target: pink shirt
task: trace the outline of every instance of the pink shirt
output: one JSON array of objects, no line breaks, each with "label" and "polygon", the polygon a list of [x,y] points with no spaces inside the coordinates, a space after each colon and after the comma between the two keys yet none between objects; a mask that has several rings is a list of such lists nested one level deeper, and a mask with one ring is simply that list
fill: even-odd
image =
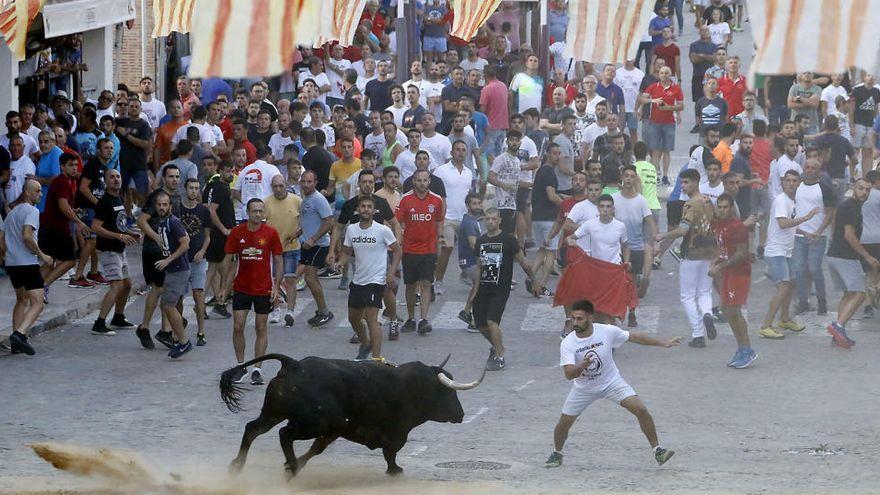
[{"label": "pink shirt", "polygon": [[482,110],[487,116],[489,123],[489,127],[493,130],[507,129],[509,121],[508,100],[508,90],[506,86],[496,79],[487,83],[481,91],[480,101],[479,103]]}]

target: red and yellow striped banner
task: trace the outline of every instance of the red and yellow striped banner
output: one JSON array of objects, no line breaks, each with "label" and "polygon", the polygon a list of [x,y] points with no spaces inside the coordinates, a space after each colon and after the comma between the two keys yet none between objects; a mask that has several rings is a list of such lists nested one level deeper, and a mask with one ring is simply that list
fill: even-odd
[{"label": "red and yellow striped banner", "polygon": [[318,35],[312,44],[316,49],[329,42],[337,41],[343,46],[350,46],[366,3],[366,0],[326,0],[321,3],[321,12],[319,23]]},{"label": "red and yellow striped banner", "polygon": [[640,40],[647,32],[654,5],[654,0],[569,0],[569,21],[566,34],[566,48],[564,54],[579,61],[589,61],[595,63],[622,63],[635,57]]},{"label": "red and yellow striped banner", "polygon": [[453,6],[454,17],[451,35],[464,40],[470,40],[475,36],[478,30],[496,10],[500,4],[502,0],[457,0]]},{"label": "red and yellow striped banner", "polygon": [[21,61],[25,59],[26,51],[26,39],[28,30],[31,23],[40,11],[44,3],[44,0],[12,0],[6,3],[0,11],[0,32],[13,55],[13,58],[17,61]]},{"label": "red and yellow striped banner", "polygon": [[167,36],[173,32],[186,33],[190,32],[193,13],[198,0],[154,0],[153,5],[153,13],[154,23],[153,30],[151,34],[152,38]]}]

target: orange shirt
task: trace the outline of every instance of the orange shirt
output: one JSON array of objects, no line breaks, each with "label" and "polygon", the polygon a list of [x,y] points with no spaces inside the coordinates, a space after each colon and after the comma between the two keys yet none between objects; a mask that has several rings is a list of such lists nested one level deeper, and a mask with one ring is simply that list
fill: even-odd
[{"label": "orange shirt", "polygon": [[153,165],[157,168],[171,159],[172,144],[172,140],[178,129],[188,122],[182,118],[180,121],[171,120],[162,125],[157,129],[155,145],[159,151],[160,163]]},{"label": "orange shirt", "polygon": [[712,152],[713,156],[721,162],[721,172],[723,174],[729,171],[734,156],[730,147],[722,139]]}]

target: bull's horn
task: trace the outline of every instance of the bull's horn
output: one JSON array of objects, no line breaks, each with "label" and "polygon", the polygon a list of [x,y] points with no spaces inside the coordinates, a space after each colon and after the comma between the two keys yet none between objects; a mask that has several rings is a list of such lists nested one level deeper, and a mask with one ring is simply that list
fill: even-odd
[{"label": "bull's horn", "polygon": [[451,379],[443,373],[438,373],[438,377],[441,383],[448,388],[455,390],[461,391],[468,390],[475,388],[482,382],[486,373],[485,368],[480,378],[476,381],[468,383],[459,383]]},{"label": "bull's horn", "polygon": [[438,367],[442,369],[442,367],[443,369],[451,357],[451,353],[449,354],[448,354],[446,358],[440,363]]}]

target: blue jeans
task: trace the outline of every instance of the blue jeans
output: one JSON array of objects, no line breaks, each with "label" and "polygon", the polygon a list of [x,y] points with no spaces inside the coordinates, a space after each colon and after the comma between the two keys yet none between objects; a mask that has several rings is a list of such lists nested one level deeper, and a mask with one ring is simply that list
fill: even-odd
[{"label": "blue jeans", "polygon": [[676,16],[678,25],[678,30],[677,32],[680,36],[683,29],[684,19],[683,7],[684,0],[672,0],[669,4],[670,10],[674,12]]},{"label": "blue jeans", "polygon": [[770,107],[768,115],[769,120],[768,124],[772,124],[781,125],[785,121],[790,120],[791,112],[787,105],[774,105]]},{"label": "blue jeans", "polygon": [[820,301],[826,301],[826,289],[822,267],[822,263],[825,253],[827,240],[825,236],[811,242],[807,236],[796,236],[792,257],[793,265],[797,271],[796,278],[797,293],[799,302],[807,302],[809,298],[809,292],[811,281],[815,286],[816,297]]}]

